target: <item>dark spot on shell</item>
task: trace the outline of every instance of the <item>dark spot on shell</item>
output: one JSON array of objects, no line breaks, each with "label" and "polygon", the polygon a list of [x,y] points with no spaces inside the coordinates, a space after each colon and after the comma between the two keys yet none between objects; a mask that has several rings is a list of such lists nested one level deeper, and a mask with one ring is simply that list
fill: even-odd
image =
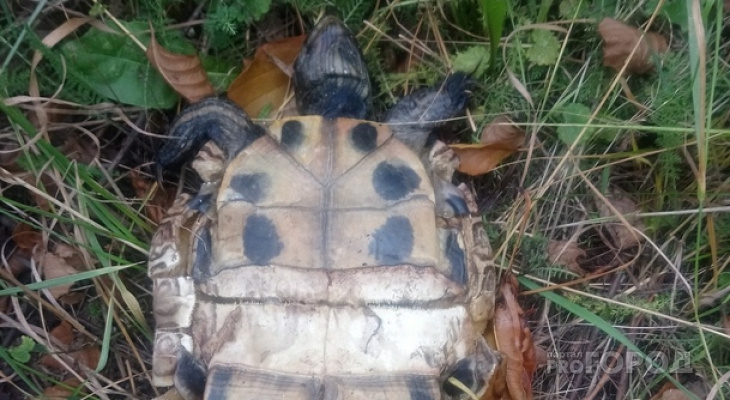
[{"label": "dark spot on shell", "polygon": [[211,276],[210,265],[211,267],[212,249],[210,229],[208,225],[199,230],[198,235],[195,241],[195,258],[193,264],[193,280],[198,281],[207,278]]},{"label": "dark spot on shell", "polygon": [[352,128],[351,133],[351,139],[355,148],[362,152],[369,152],[375,149],[377,144],[377,129],[371,124],[363,122]]},{"label": "dark spot on shell", "polygon": [[432,391],[433,386],[432,386],[429,378],[424,376],[413,376],[408,378],[407,385],[410,396],[410,400],[434,400],[436,399]]},{"label": "dark spot on shell", "polygon": [[[482,388],[485,383],[484,380],[477,376],[473,359],[469,358],[465,358],[457,362],[448,375],[449,378],[453,377],[460,382],[473,391],[477,392]],[[455,397],[463,393],[462,389],[458,388],[452,384],[447,379],[443,384],[444,392],[451,396]]]},{"label": "dark spot on shell", "polygon": [[304,127],[301,121],[295,120],[291,120],[284,123],[282,127],[281,136],[281,145],[289,149],[293,150],[297,148],[303,143],[304,139]]},{"label": "dark spot on shell", "polygon": [[176,386],[183,396],[194,398],[202,398],[203,396],[206,384],[206,373],[205,369],[200,362],[193,357],[188,351],[183,348],[180,353],[175,374],[175,380]]},{"label": "dark spot on shell", "polygon": [[465,255],[464,251],[459,244],[457,234],[454,232],[450,232],[446,240],[445,247],[445,253],[451,267],[451,274],[449,278],[454,282],[460,285],[465,286],[467,282],[467,275],[465,261]]},{"label": "dark spot on shell", "polygon": [[384,265],[397,265],[403,263],[411,254],[414,242],[414,235],[412,226],[410,222],[406,217],[399,216],[389,217],[383,225],[373,233],[369,247],[369,252],[376,260]]},{"label": "dark spot on shell", "polygon": [[407,166],[398,166],[385,162],[381,162],[375,169],[372,180],[373,185],[376,191],[383,199],[390,200],[399,200],[404,198],[410,193],[420,186],[421,179],[415,171]]},{"label": "dark spot on shell", "polygon": [[208,399],[217,399],[224,400],[229,398],[229,395],[228,391],[234,378],[239,378],[233,376],[234,372],[233,369],[216,367],[211,375],[212,377],[209,390]]},{"label": "dark spot on shell", "polygon": [[243,174],[232,177],[230,183],[230,188],[234,190],[241,195],[244,200],[254,204],[262,200],[266,197],[266,192],[269,186],[269,180],[267,175],[263,173],[255,173],[251,174]]},{"label": "dark spot on shell", "polygon": [[257,265],[266,265],[273,258],[280,254],[283,246],[277,233],[275,225],[268,217],[260,215],[250,215],[246,221],[243,234],[244,255]]}]

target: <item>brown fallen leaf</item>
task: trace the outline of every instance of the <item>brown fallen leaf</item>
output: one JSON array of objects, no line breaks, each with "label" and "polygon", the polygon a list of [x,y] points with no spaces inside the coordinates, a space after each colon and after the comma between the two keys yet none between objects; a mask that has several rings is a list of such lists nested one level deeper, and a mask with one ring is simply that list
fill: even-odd
[{"label": "brown fallen leaf", "polygon": [[68,321],[64,320],[61,323],[51,330],[50,334],[62,344],[68,346],[73,342],[74,337],[74,333],[71,325]]},{"label": "brown fallen leaf", "polygon": [[[532,391],[532,376],[537,367],[537,361],[535,348],[531,334],[524,318],[524,313],[517,301],[517,279],[510,273],[506,273],[503,277],[495,310],[494,323],[494,339],[503,358],[502,367],[504,378],[504,384],[508,397],[504,394],[492,393],[494,399],[532,400],[533,396]],[[497,384],[495,388],[501,386]]]},{"label": "brown fallen leaf", "polygon": [[54,386],[52,386],[44,390],[43,395],[43,399],[48,400],[65,400],[69,398],[75,394],[75,390],[82,384],[75,377],[71,377]]},{"label": "brown fallen leaf", "polygon": [[151,33],[151,39],[146,52],[147,57],[151,63],[173,89],[190,103],[194,103],[206,97],[214,96],[215,91],[203,67],[200,59],[198,55],[187,55],[172,53],[161,46],[156,40],[154,30]]},{"label": "brown fallen leaf", "polygon": [[[49,252],[45,252],[38,261],[41,268],[41,273],[44,279],[47,280],[64,277],[78,272],[74,267],[70,265],[61,257]],[[52,296],[56,299],[69,292],[72,285],[71,283],[56,285],[48,288],[48,289]]]},{"label": "brown fallen leaf", "polygon": [[243,70],[228,88],[228,97],[244,109],[248,115],[254,118],[258,118],[264,109],[275,111],[283,105],[290,87],[291,68],[300,50],[306,35],[300,35],[264,44],[257,49],[252,60],[245,60]]},{"label": "brown fallen leaf", "polygon": [[42,233],[28,224],[21,222],[14,227],[12,235],[13,240],[19,249],[31,250],[37,245],[42,243]]},{"label": "brown fallen leaf", "polygon": [[[59,354],[65,357],[65,361],[70,363],[71,367],[79,373],[83,373],[84,369],[78,367],[82,365],[91,369],[96,368],[100,358],[100,348],[97,344],[85,345],[80,341],[84,339],[74,331],[70,323],[65,320],[51,330],[51,336],[56,339],[55,344],[60,345],[62,350],[68,349],[71,351],[62,351]],[[39,361],[40,364],[58,370],[63,370],[66,368],[57,359],[50,354],[44,354]],[[77,349],[76,351],[72,347]]]},{"label": "brown fallen leaf", "polygon": [[[84,368],[81,368],[81,366],[91,369],[97,368],[98,363],[101,355],[99,346],[95,345],[90,345],[74,351],[63,353],[63,355],[71,359],[73,363],[72,368],[80,373],[84,373]],[[38,362],[42,365],[54,369],[62,371],[66,369],[62,363],[49,354],[45,354]]]},{"label": "brown fallen leaf", "polygon": [[492,170],[503,160],[511,155],[521,147],[525,139],[525,134],[523,130],[518,127],[505,115],[500,115],[486,125],[482,131],[479,144],[457,144],[448,146],[456,153],[460,161],[458,170],[463,173],[474,176],[484,174]]},{"label": "brown fallen leaf", "polygon": [[665,53],[668,48],[667,40],[660,34],[653,32],[648,32],[644,37],[642,31],[611,18],[604,18],[598,26],[598,30],[604,42],[603,47],[603,64],[617,71],[621,70],[631,54],[635,46],[639,43],[638,47],[629,61],[625,71],[627,75],[649,73],[655,68],[651,58],[655,54]]},{"label": "brown fallen leaf", "polygon": [[[611,192],[605,196],[610,203],[628,222],[633,228],[629,228],[620,221],[608,223],[605,226],[611,237],[615,245],[620,249],[626,249],[639,245],[643,239],[636,231],[645,232],[645,226],[642,220],[629,214],[637,213],[639,209],[635,202],[627,194],[620,190],[614,188]],[[616,215],[607,204],[601,200],[597,200],[596,203],[598,212],[601,217],[612,217]]]},{"label": "brown fallen leaf", "polygon": [[[39,265],[42,277],[46,280],[63,277],[74,274],[84,269],[84,261],[74,248],[68,245],[61,243],[57,243],[52,252],[45,250],[38,250],[33,256],[36,261]],[[73,284],[69,283],[52,286],[48,288],[49,291],[54,298],[58,299],[67,294]]]},{"label": "brown fallen leaf", "polygon": [[549,262],[567,267],[569,270],[580,275],[584,275],[586,271],[582,269],[578,261],[579,259],[583,259],[587,256],[586,252],[575,242],[561,241],[551,241],[548,244],[548,250],[547,250]]},{"label": "brown fallen leaf", "polygon": [[506,363],[507,363],[506,358],[502,357],[500,365],[495,370],[488,384],[486,391],[479,400],[512,400],[507,387],[506,377],[505,377],[507,368]]},{"label": "brown fallen leaf", "polygon": [[173,190],[163,190],[161,186],[157,186],[155,191],[150,198],[149,192],[153,189],[154,181],[145,179],[138,169],[131,171],[130,175],[132,184],[137,198],[147,200],[144,204],[144,211],[146,216],[155,224],[159,224],[174,201],[176,192]]},{"label": "brown fallen leaf", "polygon": [[689,400],[686,394],[681,390],[676,388],[676,386],[671,382],[666,382],[662,387],[650,400]]}]

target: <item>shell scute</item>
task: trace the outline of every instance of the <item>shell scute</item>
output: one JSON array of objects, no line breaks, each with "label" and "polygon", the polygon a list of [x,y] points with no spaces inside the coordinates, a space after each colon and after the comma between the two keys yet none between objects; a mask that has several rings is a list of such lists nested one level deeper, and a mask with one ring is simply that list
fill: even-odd
[{"label": "shell scute", "polygon": [[332,207],[336,209],[360,208],[377,209],[383,210],[395,204],[421,198],[433,204],[434,200],[433,188],[425,169],[416,155],[401,143],[395,140],[384,142],[379,148],[360,161],[355,167],[338,177],[332,186]]},{"label": "shell scute", "polygon": [[321,200],[321,183],[305,168],[295,160],[290,157],[274,139],[268,136],[264,136],[250,145],[231,161],[223,177],[217,199],[219,212],[225,208],[227,204],[237,202],[245,202],[261,207],[282,207],[291,206],[313,208],[319,208]]},{"label": "shell scute", "polygon": [[241,266],[267,266],[271,264],[308,268],[316,268],[322,265],[321,240],[316,233],[321,230],[321,214],[315,209],[280,207],[257,207],[245,202],[232,202],[224,205],[219,211],[219,220],[217,230],[217,239],[213,244],[215,263],[213,273],[226,268]]}]

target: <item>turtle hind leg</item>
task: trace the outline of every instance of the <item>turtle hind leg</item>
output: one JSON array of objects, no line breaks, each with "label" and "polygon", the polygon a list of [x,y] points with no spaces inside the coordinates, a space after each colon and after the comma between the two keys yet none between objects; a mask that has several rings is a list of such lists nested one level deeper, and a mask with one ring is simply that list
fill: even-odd
[{"label": "turtle hind leg", "polygon": [[298,109],[302,115],[320,115],[330,118],[345,117],[363,119],[370,115],[371,101],[371,87],[366,65],[356,41],[344,24],[332,15],[322,19],[309,34],[296,61],[294,68],[294,83]]},{"label": "turtle hind leg", "polygon": [[186,160],[199,151],[206,142],[211,140],[224,151],[226,158],[229,160],[256,139],[262,136],[266,132],[263,128],[253,123],[244,112],[235,104],[225,99],[214,97],[202,100],[187,108],[175,119],[170,129],[170,138],[163,145],[156,155],[156,162],[159,168],[163,168],[174,165]]},{"label": "turtle hind leg", "polygon": [[422,152],[431,133],[434,129],[444,124],[447,120],[463,113],[468,102],[469,96],[469,89],[473,83],[472,79],[466,74],[462,72],[456,72],[435,86],[416,91],[398,101],[388,112],[385,121],[389,125],[396,137],[418,153]]},{"label": "turtle hind leg", "polygon": [[199,400],[203,398],[206,384],[206,371],[202,364],[197,360],[186,350],[182,348],[174,378],[174,383],[176,388],[182,397],[186,400]]}]

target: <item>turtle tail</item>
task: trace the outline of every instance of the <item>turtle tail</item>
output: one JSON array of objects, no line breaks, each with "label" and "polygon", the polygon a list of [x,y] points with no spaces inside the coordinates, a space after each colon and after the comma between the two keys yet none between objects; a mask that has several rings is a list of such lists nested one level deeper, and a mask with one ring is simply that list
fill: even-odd
[{"label": "turtle tail", "polygon": [[423,150],[429,136],[434,129],[444,124],[447,120],[463,113],[469,100],[469,90],[473,84],[473,80],[465,73],[457,72],[452,74],[435,86],[416,91],[398,101],[387,113],[385,121],[390,126],[396,137],[418,153]]},{"label": "turtle tail", "polygon": [[159,168],[165,168],[183,162],[199,151],[207,141],[211,140],[224,152],[228,161],[252,142],[263,135],[265,130],[251,121],[242,109],[232,102],[223,98],[211,97],[203,100],[190,106],[180,113],[171,126],[169,138],[163,145],[158,152],[155,160]]}]

